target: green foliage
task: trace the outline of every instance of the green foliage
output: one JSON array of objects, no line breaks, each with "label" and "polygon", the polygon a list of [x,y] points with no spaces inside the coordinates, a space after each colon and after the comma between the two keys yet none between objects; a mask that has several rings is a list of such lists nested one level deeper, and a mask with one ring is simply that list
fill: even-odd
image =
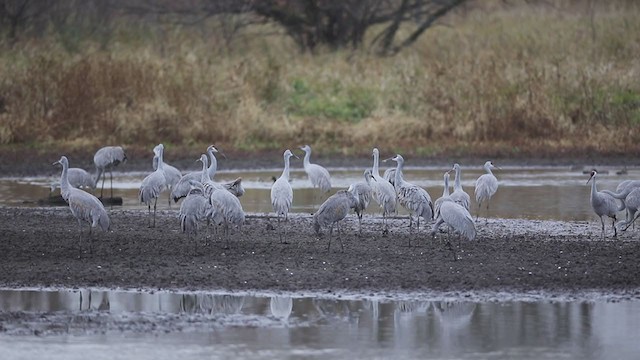
[{"label": "green foliage", "polygon": [[305,80],[297,78],[292,82],[291,86],[292,90],[289,95],[288,110],[290,114],[300,116],[321,117],[340,120],[355,123],[369,116],[376,107],[376,98],[372,90],[356,86],[352,87],[344,87],[340,82],[335,81],[328,85],[322,86],[319,83],[316,88],[312,88]]}]

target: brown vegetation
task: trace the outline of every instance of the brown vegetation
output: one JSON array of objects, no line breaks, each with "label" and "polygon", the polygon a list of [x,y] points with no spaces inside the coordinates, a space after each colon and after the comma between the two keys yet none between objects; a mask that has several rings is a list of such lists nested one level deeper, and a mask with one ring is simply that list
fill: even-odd
[{"label": "brown vegetation", "polygon": [[[113,30],[108,44],[88,37],[69,47],[70,40],[60,34],[0,44],[0,144],[48,149],[94,149],[101,144],[117,144],[145,149],[160,142],[187,147],[213,143],[243,151],[279,150],[306,142],[333,152],[349,154],[368,153],[372,146],[424,156],[453,151],[455,155],[486,154],[500,155],[592,151],[603,154],[640,153],[640,29],[638,4],[627,1],[599,3],[577,1],[553,3],[501,2],[465,7],[452,12],[408,49],[393,57],[379,57],[366,49],[303,53],[271,23],[245,28],[231,42],[214,32],[200,37],[199,31],[216,23],[215,17],[197,27],[130,22],[123,18]],[[405,25],[397,31],[406,35],[416,30]]]}]

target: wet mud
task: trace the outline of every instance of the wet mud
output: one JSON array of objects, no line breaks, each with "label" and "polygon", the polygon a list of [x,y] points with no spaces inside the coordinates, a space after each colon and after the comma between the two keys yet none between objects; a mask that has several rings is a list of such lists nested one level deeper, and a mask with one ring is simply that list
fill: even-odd
[{"label": "wet mud", "polygon": [[[594,289],[603,292],[636,292],[640,287],[640,230],[629,230],[612,239],[609,230],[605,240],[601,239],[599,222],[563,222],[508,219],[481,219],[477,222],[478,236],[475,241],[460,240],[454,235],[449,235],[451,247],[446,244],[447,234],[440,232],[434,240],[426,227],[410,233],[406,217],[392,219],[390,233],[384,236],[381,218],[377,213],[365,215],[362,235],[358,236],[356,215],[349,215],[342,227],[343,231],[339,238],[334,235],[328,252],[329,235],[315,236],[311,215],[295,214],[283,225],[263,214],[250,214],[243,228],[232,231],[227,249],[222,230],[204,226],[196,240],[190,239],[180,232],[177,208],[159,211],[155,228],[149,228],[146,211],[109,209],[112,225],[109,232],[94,231],[91,244],[87,239],[87,224],[83,226],[84,239],[79,241],[77,223],[68,208],[0,208],[0,287],[96,287],[138,289],[312,291],[320,293],[354,292],[362,293],[440,291],[558,291],[571,293]],[[280,226],[287,227],[287,235],[282,243],[280,237]]]}]

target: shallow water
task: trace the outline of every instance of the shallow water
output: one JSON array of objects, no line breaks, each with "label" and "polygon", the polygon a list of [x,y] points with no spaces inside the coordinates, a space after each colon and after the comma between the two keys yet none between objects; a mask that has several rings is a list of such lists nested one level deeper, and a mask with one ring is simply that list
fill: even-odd
[{"label": "shallow water", "polygon": [[[508,167],[494,172],[499,180],[500,186],[490,205],[490,217],[556,220],[592,220],[597,219],[589,203],[590,186],[586,185],[589,175],[580,170],[573,170],[567,167]],[[226,182],[242,176],[246,193],[240,199],[245,211],[255,213],[268,213],[272,211],[270,200],[270,188],[272,184],[272,177],[281,175],[280,169],[254,171],[219,171],[215,181]],[[47,197],[49,193],[49,186],[57,177],[16,178],[0,179],[0,205],[29,206],[37,205],[37,201]],[[292,212],[311,212],[327,197],[319,194],[318,190],[313,189],[304,172],[300,168],[291,171],[291,183],[294,190],[294,199]],[[138,188],[146,173],[138,172],[114,173],[114,196],[122,196],[124,208],[145,209],[137,200]],[[414,168],[410,167],[405,170],[405,179],[426,188],[434,200],[442,195],[442,176],[446,168]],[[344,168],[330,168],[333,185],[332,193],[362,179],[362,169]],[[616,169],[612,169],[598,175],[598,189],[614,190],[619,182],[629,179],[640,179],[640,169],[631,168],[625,175],[616,175]],[[475,215],[477,211],[473,193],[476,178],[484,172],[479,168],[463,169],[462,185],[472,198],[471,211]],[[160,209],[168,208],[168,193],[163,193],[158,204]],[[379,212],[374,202],[367,211],[370,213]],[[173,204],[172,209],[179,209],[179,204]],[[486,213],[483,207],[482,216]]]},{"label": "shallow water", "polygon": [[[600,299],[562,301],[509,299],[476,302],[439,298],[392,299],[381,296],[346,299],[300,295],[289,296],[211,293],[135,292],[91,290],[1,290],[0,295],[0,313],[36,314],[27,321],[7,321],[2,324],[4,334],[0,336],[0,359],[24,359],[40,358],[55,359],[116,359],[120,358],[159,359],[186,356],[191,359],[242,358],[407,358],[528,359],[557,358],[602,359],[634,359],[640,350],[640,301],[608,301]],[[19,335],[37,333],[42,337]]]}]

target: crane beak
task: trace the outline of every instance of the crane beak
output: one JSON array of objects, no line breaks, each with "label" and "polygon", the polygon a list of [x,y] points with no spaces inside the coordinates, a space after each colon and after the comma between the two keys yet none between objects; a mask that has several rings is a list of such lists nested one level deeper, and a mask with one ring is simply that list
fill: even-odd
[{"label": "crane beak", "polygon": [[217,148],[219,154],[222,155],[226,160],[227,158],[223,151],[219,148]]},{"label": "crane beak", "polygon": [[591,175],[589,179],[586,183],[587,185],[593,177],[593,175]]},{"label": "crane beak", "polygon": [[61,164],[60,161],[57,161],[53,163],[52,166],[58,165]]},{"label": "crane beak", "polygon": [[386,162],[393,160],[393,157],[388,158],[381,161]]},{"label": "crane beak", "polygon": [[293,157],[295,157],[296,159],[300,159],[299,158],[296,154],[292,152]]}]

